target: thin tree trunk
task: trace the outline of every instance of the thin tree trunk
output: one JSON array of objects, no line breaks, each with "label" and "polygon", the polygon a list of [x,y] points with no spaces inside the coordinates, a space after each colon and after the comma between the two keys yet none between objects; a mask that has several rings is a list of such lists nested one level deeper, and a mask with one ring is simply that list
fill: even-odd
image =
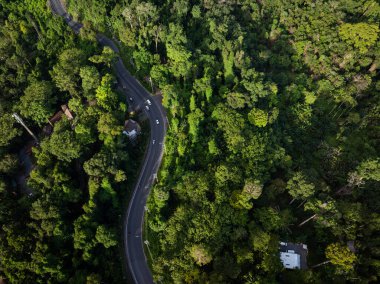
[{"label": "thin tree trunk", "polygon": [[332,108],[328,114],[329,115],[336,109],[337,105],[336,103],[333,108]]},{"label": "thin tree trunk", "polygon": [[306,199],[300,203],[297,207],[298,208],[302,206],[307,200]]},{"label": "thin tree trunk", "polygon": [[338,110],[335,112],[334,113],[332,117],[333,119],[336,115],[340,110],[340,108],[343,104],[343,102],[341,102],[338,107]]},{"label": "thin tree trunk", "polygon": [[289,203],[290,206],[296,199],[297,198],[293,198]]},{"label": "thin tree trunk", "polygon": [[313,219],[318,216],[318,214],[314,214],[314,215],[310,217],[298,225],[298,227],[301,227],[302,226]]},{"label": "thin tree trunk", "polygon": [[33,18],[28,14],[27,13],[27,18],[31,23],[37,34],[39,39],[43,42],[44,42],[44,39],[40,32],[38,27]]},{"label": "thin tree trunk", "polygon": [[161,30],[161,25],[159,25],[157,31],[156,29],[155,38],[155,48],[157,54],[158,51],[158,45],[159,33]]},{"label": "thin tree trunk", "polygon": [[155,40],[155,50],[157,54],[158,52],[158,35],[156,35]]},{"label": "thin tree trunk", "polygon": [[345,190],[346,192],[349,188],[348,185],[344,185],[344,186],[339,189],[339,190],[335,192],[335,195],[345,195]]},{"label": "thin tree trunk", "polygon": [[325,261],[316,265],[315,265],[310,268],[315,268],[326,264],[331,262],[332,261],[328,260],[326,261]]}]

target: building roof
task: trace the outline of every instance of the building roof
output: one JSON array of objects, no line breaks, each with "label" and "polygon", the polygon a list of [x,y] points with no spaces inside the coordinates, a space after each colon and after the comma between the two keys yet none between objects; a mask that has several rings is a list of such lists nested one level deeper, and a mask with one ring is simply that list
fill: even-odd
[{"label": "building roof", "polygon": [[50,123],[53,124],[59,121],[61,118],[63,114],[63,112],[61,111],[59,111],[55,113],[49,120]]},{"label": "building roof", "polygon": [[281,262],[282,262],[285,268],[292,269],[300,269],[301,265],[300,260],[300,255],[292,252],[281,252],[280,255]]},{"label": "building roof", "polygon": [[138,134],[136,130],[133,130],[129,131],[123,131],[123,135],[124,134],[130,137],[136,137]]},{"label": "building roof", "polygon": [[131,119],[129,119],[125,121],[124,127],[123,134],[127,135],[130,139],[135,139],[140,132],[141,132],[141,128],[139,124],[135,121]]},{"label": "building roof", "polygon": [[308,250],[307,245],[300,243],[299,243],[280,242],[280,258],[282,262],[284,267],[290,269],[307,269],[307,258]]},{"label": "building roof", "polygon": [[55,113],[49,120],[49,124],[45,126],[44,125],[43,131],[45,134],[50,135],[53,131],[53,127],[55,123],[61,120],[63,115],[64,115],[69,119],[67,120],[71,120],[74,118],[67,105],[61,105],[61,110]]},{"label": "building roof", "polygon": [[63,111],[59,111],[53,115],[49,120],[49,124],[45,125],[43,128],[43,132],[47,135],[51,135],[53,131],[53,125],[60,120],[63,114]]},{"label": "building roof", "polygon": [[72,120],[74,118],[67,105],[61,105],[61,108],[64,113],[68,119],[68,120]]}]

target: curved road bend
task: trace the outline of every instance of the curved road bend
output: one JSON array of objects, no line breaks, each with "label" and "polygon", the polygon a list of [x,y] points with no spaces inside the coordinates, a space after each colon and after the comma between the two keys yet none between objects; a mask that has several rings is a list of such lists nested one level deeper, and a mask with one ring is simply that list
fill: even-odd
[{"label": "curved road bend", "polygon": [[[120,56],[113,66],[116,75],[123,88],[128,90],[128,103],[132,97],[132,107],[143,111],[149,120],[151,132],[149,144],[139,176],[132,194],[124,222],[124,244],[126,260],[128,265],[128,269],[135,284],[150,284],[154,282],[145,256],[142,232],[146,202],[152,185],[153,184],[160,166],[163,154],[167,120],[162,106],[129,72],[125,67]],[[71,16],[67,13],[60,0],[50,0],[50,4],[53,12],[63,17],[68,25],[73,29],[75,33],[79,33],[82,24],[73,21]],[[111,47],[116,53],[120,52],[113,41],[102,35],[97,35],[97,40],[101,45]]]}]

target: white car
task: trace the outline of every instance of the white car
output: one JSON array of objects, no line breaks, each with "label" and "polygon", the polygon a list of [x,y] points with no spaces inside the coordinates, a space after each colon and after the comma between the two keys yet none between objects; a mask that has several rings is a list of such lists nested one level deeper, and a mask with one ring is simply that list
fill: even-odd
[{"label": "white car", "polygon": [[131,101],[133,101],[133,98],[131,97],[128,99]]},{"label": "white car", "polygon": [[154,143],[151,144],[155,144],[155,140],[151,141]]},{"label": "white car", "polygon": [[156,124],[159,124],[159,120],[156,120]]},{"label": "white car", "polygon": [[145,101],[149,104],[147,105],[151,105],[151,101],[149,100]]},{"label": "white car", "polygon": [[145,106],[146,109],[149,110],[149,106]]}]

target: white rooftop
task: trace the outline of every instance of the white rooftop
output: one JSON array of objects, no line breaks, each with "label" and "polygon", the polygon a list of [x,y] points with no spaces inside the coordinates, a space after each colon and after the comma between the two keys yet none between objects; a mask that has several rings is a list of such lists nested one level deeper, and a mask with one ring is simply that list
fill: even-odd
[{"label": "white rooftop", "polygon": [[134,139],[132,138],[136,138],[137,134],[137,131],[134,129],[130,131],[123,131],[123,134],[127,135],[128,137]]},{"label": "white rooftop", "polygon": [[293,252],[295,251],[290,251],[286,252],[280,252],[280,256],[281,262],[282,262],[284,267],[290,269],[300,269],[300,255],[295,253]]}]

